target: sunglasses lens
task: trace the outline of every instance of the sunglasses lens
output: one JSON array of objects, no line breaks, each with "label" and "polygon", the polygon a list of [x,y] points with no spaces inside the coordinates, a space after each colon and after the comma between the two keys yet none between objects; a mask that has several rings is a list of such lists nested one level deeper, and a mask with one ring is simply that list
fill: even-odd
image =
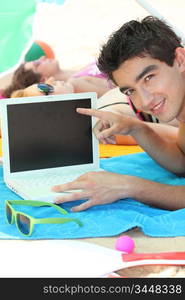
[{"label": "sunglasses lens", "polygon": [[12,222],[12,211],[10,207],[8,206],[10,205],[6,205],[6,214],[8,222],[10,225]]},{"label": "sunglasses lens", "polygon": [[17,214],[17,224],[19,229],[23,234],[28,235],[30,232],[30,219],[27,217],[21,214]]},{"label": "sunglasses lens", "polygon": [[43,83],[39,83],[37,86],[40,91],[46,94],[46,95],[51,93],[55,91],[54,90],[53,86],[52,86],[48,84]]}]

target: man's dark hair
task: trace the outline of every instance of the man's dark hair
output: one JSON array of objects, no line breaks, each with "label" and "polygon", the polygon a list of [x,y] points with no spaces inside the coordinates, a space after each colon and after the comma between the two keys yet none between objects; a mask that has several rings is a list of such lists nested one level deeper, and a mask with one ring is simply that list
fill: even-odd
[{"label": "man's dark hair", "polygon": [[24,63],[20,65],[14,73],[12,79],[11,84],[3,91],[3,95],[6,99],[7,98],[11,97],[12,92],[17,91],[15,90],[23,89],[35,83],[39,83],[41,81],[41,77],[42,77],[40,73],[37,73],[31,70],[25,70]]},{"label": "man's dark hair", "polygon": [[114,81],[112,76],[112,72],[118,69],[121,64],[127,60],[136,56],[141,57],[148,55],[155,59],[157,59],[164,62],[170,66],[172,66],[174,61],[175,55],[175,49],[178,47],[183,47],[181,44],[181,40],[169,26],[163,21],[155,17],[151,16],[146,16],[141,22],[134,20],[130,21],[126,23],[119,29],[111,35],[106,44],[102,46],[101,52],[99,56],[97,65],[100,70],[107,75],[110,79]]}]

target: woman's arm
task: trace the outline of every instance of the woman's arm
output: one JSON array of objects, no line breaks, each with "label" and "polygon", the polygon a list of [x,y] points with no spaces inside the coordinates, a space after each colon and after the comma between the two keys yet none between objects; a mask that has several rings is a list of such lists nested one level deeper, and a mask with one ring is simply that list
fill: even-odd
[{"label": "woman's arm", "polygon": [[74,92],[78,93],[83,92],[96,92],[98,97],[100,97],[108,91],[110,90],[110,88],[107,80],[103,78],[99,78],[87,76],[88,77],[84,77],[72,78],[68,80],[73,86],[74,88]]}]

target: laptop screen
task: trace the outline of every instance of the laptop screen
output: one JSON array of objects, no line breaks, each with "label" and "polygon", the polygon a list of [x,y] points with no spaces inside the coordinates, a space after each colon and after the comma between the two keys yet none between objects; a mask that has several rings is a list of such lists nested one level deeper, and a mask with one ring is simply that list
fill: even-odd
[{"label": "laptop screen", "polygon": [[76,112],[77,107],[91,108],[91,99],[86,99],[68,100],[44,102],[26,103],[7,105],[8,128],[10,161],[10,168],[11,172],[28,171],[42,169],[93,163],[92,137],[92,127],[91,118],[86,116],[81,115]]}]

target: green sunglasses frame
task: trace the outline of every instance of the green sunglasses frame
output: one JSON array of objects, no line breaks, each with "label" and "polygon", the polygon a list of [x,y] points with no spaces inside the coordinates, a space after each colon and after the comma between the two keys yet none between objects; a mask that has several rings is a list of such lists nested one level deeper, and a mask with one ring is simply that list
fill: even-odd
[{"label": "green sunglasses frame", "polygon": [[[16,226],[18,230],[22,235],[27,236],[31,236],[33,232],[34,226],[36,224],[62,224],[70,222],[74,222],[78,224],[79,226],[83,226],[82,222],[75,218],[58,218],[60,217],[54,218],[35,218],[29,215],[19,211],[15,210],[12,206],[12,204],[15,205],[22,205],[38,207],[47,206],[53,207],[58,210],[61,214],[66,215],[69,213],[64,209],[52,203],[42,201],[30,200],[6,200],[5,203],[6,221],[7,219],[8,224],[12,225],[12,224],[16,223]],[[19,226],[17,222],[17,216],[18,214],[27,217],[30,221],[30,229],[28,234],[23,233],[19,228]],[[10,223],[7,216],[6,207],[8,206],[10,210],[11,208],[12,216],[11,222]]]}]

